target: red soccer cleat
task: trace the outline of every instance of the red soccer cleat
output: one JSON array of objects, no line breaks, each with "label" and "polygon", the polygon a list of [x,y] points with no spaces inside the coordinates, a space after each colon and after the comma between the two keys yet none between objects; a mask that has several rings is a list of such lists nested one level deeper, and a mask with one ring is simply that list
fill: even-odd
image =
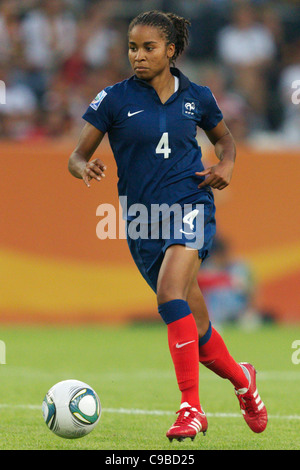
[{"label": "red soccer cleat", "polygon": [[181,404],[179,412],[177,410],[178,417],[173,425],[167,432],[166,435],[169,438],[170,442],[174,439],[181,441],[188,437],[193,441],[198,432],[203,432],[203,435],[205,435],[208,427],[207,419],[204,411],[200,412],[195,408],[191,407],[187,402]]},{"label": "red soccer cleat", "polygon": [[246,422],[252,431],[256,433],[260,433],[264,431],[267,425],[268,417],[266,408],[259,395],[256,386],[256,370],[251,364],[247,363],[240,363],[240,365],[248,371],[249,377],[249,389],[235,389],[235,392],[238,398],[240,404],[240,408],[244,418]]}]

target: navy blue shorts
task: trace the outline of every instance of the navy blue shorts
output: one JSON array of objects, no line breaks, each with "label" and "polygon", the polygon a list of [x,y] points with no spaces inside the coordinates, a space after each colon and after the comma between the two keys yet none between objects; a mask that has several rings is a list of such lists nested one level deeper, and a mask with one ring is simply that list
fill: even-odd
[{"label": "navy blue shorts", "polygon": [[[140,272],[154,292],[156,292],[157,280],[165,252],[170,245],[179,244],[198,250],[199,257],[203,260],[209,256],[216,230],[215,211],[214,198],[211,189],[202,194],[197,203],[187,204],[181,208],[180,213],[173,214],[165,219],[163,218],[157,223],[144,225],[139,224],[139,230],[143,236],[136,238],[136,232],[132,231],[131,222],[127,221],[127,240],[131,254]],[[134,232],[135,237],[131,236]]]}]

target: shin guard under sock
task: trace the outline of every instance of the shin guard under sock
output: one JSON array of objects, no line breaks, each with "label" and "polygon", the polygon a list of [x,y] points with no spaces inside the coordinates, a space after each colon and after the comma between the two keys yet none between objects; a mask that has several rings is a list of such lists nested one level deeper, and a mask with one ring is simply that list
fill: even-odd
[{"label": "shin guard under sock", "polygon": [[168,342],[171,355],[175,369],[178,385],[182,394],[181,399],[181,403],[188,402],[190,406],[195,407],[200,411],[199,390],[199,362],[198,339],[198,334],[196,324],[193,316],[186,301],[180,299],[176,299],[159,305],[159,312],[167,325],[168,331]]},{"label": "shin guard under sock", "polygon": [[201,363],[221,377],[229,380],[233,384],[236,389],[244,388],[248,388],[249,382],[242,368],[233,358],[230,354],[220,334],[214,329],[210,323],[209,329],[203,337],[199,339],[199,359]]}]

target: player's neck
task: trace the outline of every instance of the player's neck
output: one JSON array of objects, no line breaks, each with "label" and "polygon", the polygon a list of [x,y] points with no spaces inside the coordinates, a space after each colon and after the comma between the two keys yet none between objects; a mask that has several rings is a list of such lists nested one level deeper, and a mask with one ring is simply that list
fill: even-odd
[{"label": "player's neck", "polygon": [[164,103],[172,96],[174,92],[175,82],[174,76],[171,73],[170,68],[166,69],[160,74],[154,77],[149,83],[156,91],[162,103]]}]

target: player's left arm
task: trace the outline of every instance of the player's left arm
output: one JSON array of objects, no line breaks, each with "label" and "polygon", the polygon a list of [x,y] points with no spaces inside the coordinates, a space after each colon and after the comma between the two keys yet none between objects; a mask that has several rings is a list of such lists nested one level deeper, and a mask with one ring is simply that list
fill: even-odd
[{"label": "player's left arm", "polygon": [[210,141],[214,146],[216,155],[219,160],[218,164],[208,168],[201,172],[196,172],[196,176],[207,176],[206,178],[197,188],[201,188],[208,185],[213,188],[221,190],[228,186],[231,180],[236,156],[236,148],[233,137],[226,125],[223,118],[216,127],[208,131],[205,131]]}]

